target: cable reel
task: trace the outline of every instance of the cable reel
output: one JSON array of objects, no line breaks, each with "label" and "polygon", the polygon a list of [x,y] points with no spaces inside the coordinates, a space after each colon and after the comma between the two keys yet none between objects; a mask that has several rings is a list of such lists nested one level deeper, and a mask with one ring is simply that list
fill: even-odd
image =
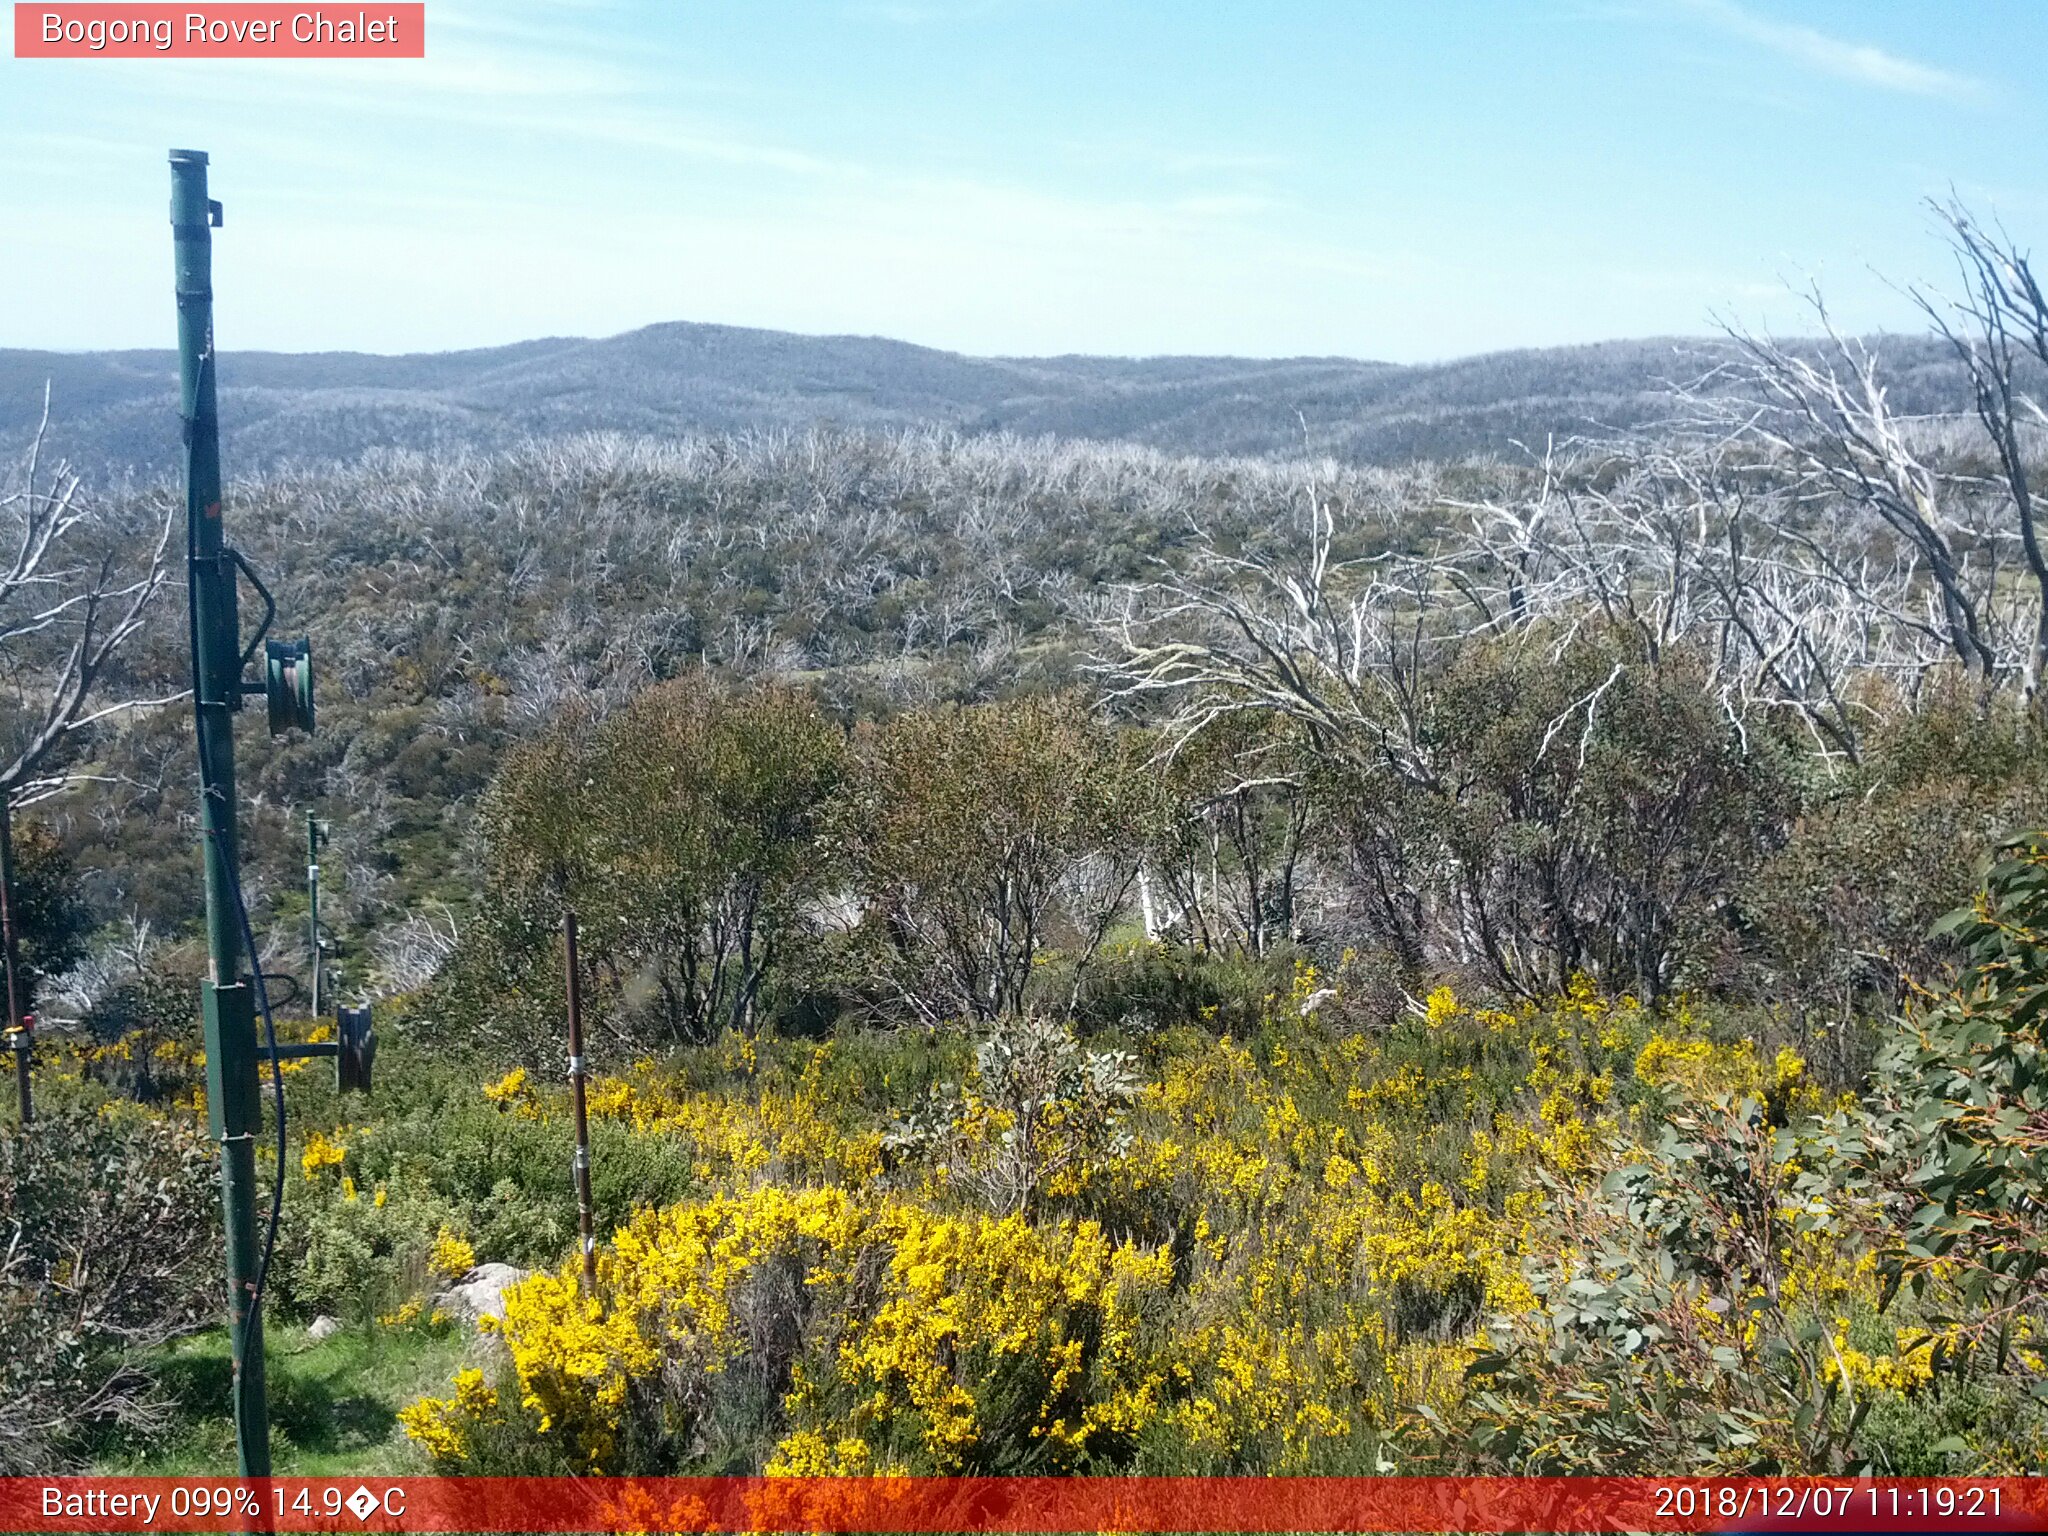
[{"label": "cable reel", "polygon": [[[314,733],[315,715],[310,639],[286,641],[267,638],[277,613],[275,600],[248,560],[237,549],[224,549],[222,563],[244,575],[264,603],[264,613],[254,636],[241,653],[238,669],[239,686],[231,691],[230,707],[239,709],[242,695],[262,694],[266,700],[269,729],[273,737],[281,737],[294,728]],[[265,669],[262,681],[247,681],[248,670],[260,648],[265,656]],[[231,581],[224,595],[229,606],[229,632],[234,633],[235,590]]]},{"label": "cable reel", "polygon": [[265,687],[270,732],[276,738],[295,728],[311,733],[316,728],[310,639],[294,641],[266,640],[266,672]]}]

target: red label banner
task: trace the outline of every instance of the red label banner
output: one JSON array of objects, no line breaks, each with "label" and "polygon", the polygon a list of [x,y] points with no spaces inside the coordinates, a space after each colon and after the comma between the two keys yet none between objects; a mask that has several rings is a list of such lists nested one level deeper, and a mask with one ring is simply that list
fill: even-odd
[{"label": "red label banner", "polygon": [[213,1479],[19,1477],[0,1480],[0,1528],[12,1532],[776,1532],[1570,1532],[1994,1532],[2048,1529],[2048,1483],[2035,1479],[1409,1478],[469,1478]]},{"label": "red label banner", "polygon": [[377,3],[356,6],[243,3],[181,5],[101,3],[14,4],[15,57],[96,58],[424,58],[425,48],[424,3]]}]

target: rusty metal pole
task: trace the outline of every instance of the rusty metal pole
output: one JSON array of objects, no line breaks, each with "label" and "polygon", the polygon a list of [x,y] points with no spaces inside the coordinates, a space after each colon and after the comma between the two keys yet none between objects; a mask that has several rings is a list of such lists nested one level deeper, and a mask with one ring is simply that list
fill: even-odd
[{"label": "rusty metal pole", "polygon": [[586,1097],[587,1074],[584,1053],[576,917],[572,908],[564,913],[567,1013],[569,1041],[569,1074],[575,1142],[573,1168],[578,1201],[584,1294],[595,1295],[596,1267]]},{"label": "rusty metal pole", "polygon": [[17,1076],[19,1120],[23,1126],[34,1123],[31,1078],[32,1037],[22,1009],[13,855],[11,791],[0,787],[0,963],[4,963],[6,998],[6,1034],[14,1056]]}]

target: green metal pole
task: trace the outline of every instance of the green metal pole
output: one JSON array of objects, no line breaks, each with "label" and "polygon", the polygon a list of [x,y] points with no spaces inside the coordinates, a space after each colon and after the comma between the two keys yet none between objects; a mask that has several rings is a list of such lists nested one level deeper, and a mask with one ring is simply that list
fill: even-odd
[{"label": "green metal pole", "polygon": [[311,977],[310,1015],[317,1021],[321,1015],[321,981],[322,963],[319,915],[319,855],[320,835],[315,813],[310,808],[307,812],[307,869],[309,889],[309,934]]},{"label": "green metal pole", "polygon": [[211,287],[211,229],[219,210],[207,197],[207,155],[174,149],[170,154],[189,564],[188,579],[201,792],[201,811],[210,966],[202,991],[210,1124],[220,1144],[236,1430],[241,1474],[267,1477],[270,1467],[261,1317],[253,1305],[260,1259],[255,1217],[255,1140],[261,1125],[256,1033],[235,892],[237,850],[233,718],[242,701],[236,574],[223,537]]}]

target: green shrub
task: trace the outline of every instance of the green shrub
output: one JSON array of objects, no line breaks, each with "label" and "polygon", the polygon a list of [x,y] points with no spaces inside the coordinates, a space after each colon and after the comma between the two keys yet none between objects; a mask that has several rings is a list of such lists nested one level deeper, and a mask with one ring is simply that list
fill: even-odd
[{"label": "green shrub", "polygon": [[[1701,928],[1689,943],[1691,979],[1714,992],[1740,992],[1785,1008],[1835,1018],[1888,1017],[1902,1004],[1915,979],[1929,985],[1961,956],[1951,937],[1931,931],[1939,918],[1970,897],[1985,861],[2002,838],[2048,819],[2048,770],[2037,722],[2011,703],[1987,707],[1952,680],[1936,682],[1911,708],[1890,700],[1888,718],[1868,731],[1861,760],[1813,783],[1783,845],[1736,888],[1722,923]],[[1844,1058],[1838,1076],[1860,1078],[1876,1041],[1864,1038],[1860,1055]]]},{"label": "green shrub", "polygon": [[[362,1128],[332,1127],[307,1134],[342,1149],[341,1159],[309,1180],[289,1169],[283,1295],[301,1313],[344,1308],[358,1318],[388,1311],[420,1293],[435,1233],[444,1225],[470,1242],[480,1260],[532,1268],[556,1263],[575,1241],[579,1221],[571,1167],[573,1141],[564,1101],[545,1115],[519,1113],[489,1102],[463,1077],[437,1070],[413,1079],[405,1101]],[[634,1133],[629,1125],[599,1118],[591,1126],[593,1207],[601,1236],[643,1207],[682,1199],[696,1188],[687,1148],[671,1137]]]},{"label": "green shrub", "polygon": [[[2019,1355],[2040,1364],[2044,1323],[2043,1282],[2048,1274],[2048,1081],[2040,1072],[2048,1042],[2048,834],[2032,833],[2003,842],[1976,899],[1941,925],[1960,945],[1968,961],[1956,988],[1910,1014],[1879,1056],[1865,1120],[1836,1116],[1820,1142],[1834,1157],[1808,1175],[1812,1186],[1880,1215],[1885,1272],[1892,1292],[1903,1286],[1929,1307],[1929,1323],[1940,1332],[1937,1362],[1961,1372],[1987,1368],[2001,1374]],[[2034,1393],[2048,1403],[2048,1377],[2035,1376]]]},{"label": "green shrub", "polygon": [[1551,1251],[1532,1255],[1526,1269],[1540,1308],[1524,1317],[1496,1317],[1489,1326],[1490,1348],[1467,1367],[1471,1387],[1454,1420],[1427,1408],[1409,1428],[1408,1450],[1419,1462],[1461,1474],[1626,1475],[1855,1470],[1866,1459],[1857,1438],[1862,1416],[1831,1371],[1830,1323],[1794,1299],[1795,1220],[1783,1206],[1781,1152],[1759,1102],[1722,1100],[1680,1114],[1645,1154],[1612,1170],[1593,1194],[1549,1183]]},{"label": "green shrub", "polygon": [[459,1231],[467,1225],[451,1203],[426,1190],[385,1185],[373,1194],[316,1192],[310,1200],[291,1201],[292,1215],[277,1258],[280,1302],[302,1315],[325,1313],[360,1324],[393,1311],[428,1289],[430,1261],[441,1230]]},{"label": "green shrub", "polygon": [[1946,777],[1828,801],[1799,820],[1784,848],[1769,858],[1743,886],[1736,906],[1747,937],[1747,964],[1711,971],[1703,953],[1694,963],[1710,982],[1839,1018],[1861,1013],[1889,1014],[1903,1001],[1913,977],[1932,980],[1959,956],[1952,939],[1932,931],[1940,917],[1968,898],[1986,854],[2013,828],[2048,814],[2048,785],[2023,783],[1989,786]]},{"label": "green shrub", "polygon": [[48,1105],[33,1126],[0,1125],[0,1342],[0,1475],[46,1474],[78,1463],[93,1437],[112,1431],[140,1434],[160,1428],[165,1414],[143,1360],[144,1352],[207,1321],[221,1309],[216,1161],[211,1143],[187,1120],[154,1118],[118,1107],[108,1113]]},{"label": "green shrub", "polygon": [[[1147,816],[1157,807],[1134,733],[1111,731],[1077,696],[1061,695],[958,708],[913,711],[855,733],[846,785],[832,809],[827,832],[842,855],[874,940],[866,949],[876,987],[920,1022],[986,1021],[1025,1011],[1039,956],[1062,947],[1084,960],[1092,957],[1117,919],[1136,880]],[[1064,1016],[1072,1005],[1071,990],[1052,1010]]]},{"label": "green shrub", "polygon": [[1120,1051],[1084,1051],[1065,1025],[1042,1019],[1020,1019],[1000,1024],[977,1046],[972,1083],[938,1089],[909,1116],[897,1121],[882,1143],[893,1154],[920,1154],[943,1166],[950,1186],[967,1191],[997,1215],[1034,1214],[1049,1183],[1090,1161],[1121,1155],[1129,1143],[1124,1119],[1141,1086],[1133,1056]]},{"label": "green shrub", "polygon": [[1245,1032],[1257,1024],[1268,996],[1284,983],[1291,970],[1290,955],[1262,961],[1177,943],[1139,942],[1110,946],[1092,959],[1075,982],[1076,961],[1064,954],[1046,965],[1042,989],[1050,1001],[1076,998],[1075,1021],[1084,1031],[1115,1033],[1140,1039],[1184,1023],[1225,1032]]}]

